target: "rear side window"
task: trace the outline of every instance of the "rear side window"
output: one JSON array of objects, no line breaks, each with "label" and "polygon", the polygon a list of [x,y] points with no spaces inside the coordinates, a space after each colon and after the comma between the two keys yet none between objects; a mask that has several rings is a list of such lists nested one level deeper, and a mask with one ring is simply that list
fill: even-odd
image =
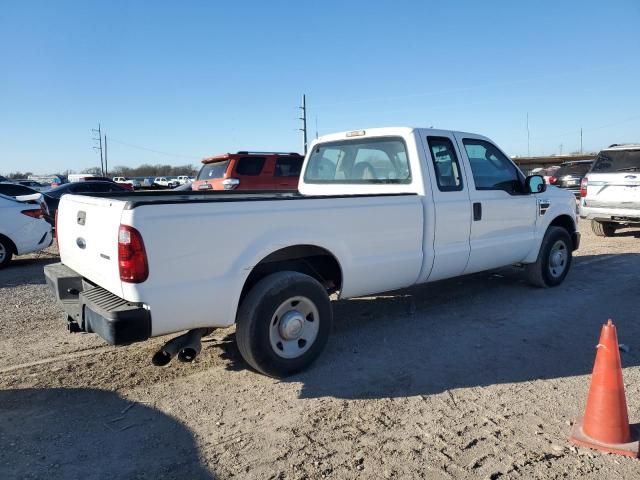
[{"label": "rear side window", "polygon": [[242,157],[237,160],[235,170],[238,175],[247,176],[256,176],[260,174],[264,165],[265,161],[265,157]]},{"label": "rear side window", "polygon": [[556,171],[555,176],[559,177],[567,175],[584,176],[589,170],[592,164],[593,163],[587,162],[585,163],[578,163],[563,165]]},{"label": "rear side window", "polygon": [[301,157],[278,157],[276,160],[275,167],[274,176],[279,177],[299,177],[302,165],[304,159]]},{"label": "rear side window", "polygon": [[223,178],[226,172],[229,160],[209,163],[203,165],[198,175],[197,180],[207,180],[212,179]]},{"label": "rear side window", "polygon": [[434,165],[439,191],[460,191],[463,187],[460,166],[453,144],[449,138],[443,137],[429,137],[427,139]]},{"label": "rear side window", "polygon": [[602,151],[601,151],[596,159],[591,171],[595,173],[609,173],[629,171],[640,171],[640,149],[637,150]]},{"label": "rear side window", "polygon": [[394,137],[359,139],[317,144],[311,154],[305,173],[305,182],[310,183],[367,184],[404,184],[412,182],[405,142],[400,138]]}]

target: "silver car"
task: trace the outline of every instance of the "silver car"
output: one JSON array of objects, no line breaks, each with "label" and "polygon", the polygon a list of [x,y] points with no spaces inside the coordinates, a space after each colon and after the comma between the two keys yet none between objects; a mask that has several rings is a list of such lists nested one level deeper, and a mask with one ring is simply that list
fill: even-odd
[{"label": "silver car", "polygon": [[590,220],[593,232],[600,236],[613,236],[618,229],[625,227],[640,226],[640,144],[615,144],[599,153],[591,169],[581,182],[579,213],[582,219]]}]

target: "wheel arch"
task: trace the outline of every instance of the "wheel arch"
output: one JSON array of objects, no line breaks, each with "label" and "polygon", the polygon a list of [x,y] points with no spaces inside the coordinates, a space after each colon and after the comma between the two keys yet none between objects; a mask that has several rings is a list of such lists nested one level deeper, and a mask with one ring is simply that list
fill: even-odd
[{"label": "wheel arch", "polygon": [[0,239],[6,240],[9,245],[10,250],[12,254],[17,255],[18,255],[17,247],[16,246],[14,242],[7,236],[1,233],[0,234]]},{"label": "wheel arch", "polygon": [[308,275],[320,282],[325,288],[328,294],[341,290],[343,283],[343,269],[336,256],[326,248],[311,244],[298,244],[281,248],[271,252],[254,265],[243,285],[239,299],[238,306],[252,287],[260,280],[270,274],[282,271],[294,271]]},{"label": "wheel arch", "polygon": [[547,229],[553,226],[561,227],[565,229],[569,234],[572,240],[573,244],[573,250],[577,249],[579,245],[579,237],[576,235],[577,231],[577,226],[574,220],[570,215],[566,214],[560,214],[552,220]]}]

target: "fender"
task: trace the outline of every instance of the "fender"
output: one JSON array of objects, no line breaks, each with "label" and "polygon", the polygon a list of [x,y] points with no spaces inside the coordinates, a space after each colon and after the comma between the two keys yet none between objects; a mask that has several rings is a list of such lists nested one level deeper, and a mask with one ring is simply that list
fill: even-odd
[{"label": "fender", "polygon": [[534,244],[530,251],[523,261],[523,263],[534,263],[537,259],[544,236],[550,225],[567,226],[570,219],[573,231],[568,232],[573,236],[575,242],[574,234],[577,230],[575,199],[574,195],[551,186],[546,192],[536,195],[536,212],[537,218]]}]

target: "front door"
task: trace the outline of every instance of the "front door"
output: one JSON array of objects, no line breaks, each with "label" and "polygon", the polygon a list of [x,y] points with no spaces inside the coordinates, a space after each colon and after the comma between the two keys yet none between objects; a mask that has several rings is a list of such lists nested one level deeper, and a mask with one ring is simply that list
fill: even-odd
[{"label": "front door", "polygon": [[536,209],[536,199],[534,195],[525,193],[524,176],[511,160],[492,143],[485,138],[476,135],[456,133],[455,137],[466,164],[471,168],[466,168],[472,216],[470,240],[470,254],[465,273],[471,273],[486,270],[520,262],[526,257],[535,243]]}]

